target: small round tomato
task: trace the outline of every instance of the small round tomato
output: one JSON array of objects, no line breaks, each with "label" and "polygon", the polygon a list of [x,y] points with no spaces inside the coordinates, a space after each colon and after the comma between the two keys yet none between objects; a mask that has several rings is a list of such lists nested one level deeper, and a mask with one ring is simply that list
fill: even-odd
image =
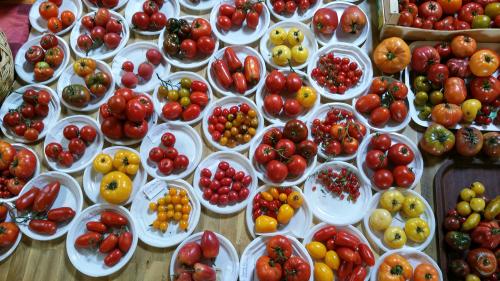
[{"label": "small round tomato", "polygon": [[50,143],[46,146],[44,151],[47,156],[48,157],[54,160],[58,158],[58,156],[63,150],[62,146],[58,143],[53,142],[51,143]]},{"label": "small round tomato", "polygon": [[95,128],[89,125],[86,125],[81,128],[79,133],[80,137],[82,140],[87,142],[90,143],[94,141],[97,135],[97,132]]},{"label": "small round tomato", "polygon": [[266,112],[272,115],[279,115],[284,105],[284,102],[281,96],[276,94],[265,95],[267,96],[264,99],[264,108]]},{"label": "small round tomato", "polygon": [[63,130],[63,134],[66,139],[70,140],[74,138],[77,138],[79,134],[79,129],[77,126],[73,125],[67,125]]},{"label": "small round tomato", "polygon": [[277,155],[276,150],[274,150],[272,146],[263,143],[258,146],[255,151],[254,157],[256,162],[260,164],[265,164],[272,160],[276,159]]},{"label": "small round tomato", "polygon": [[39,13],[42,18],[46,20],[48,20],[51,18],[56,17],[57,19],[59,9],[58,9],[57,5],[49,1],[43,1],[39,6]]},{"label": "small round tomato", "polygon": [[347,137],[343,139],[342,144],[342,150],[347,154],[354,154],[357,150],[359,146],[359,144],[358,140],[352,137]]},{"label": "small round tomato", "polygon": [[388,152],[388,157],[391,163],[395,164],[396,165],[407,165],[412,162],[414,158],[414,154],[410,147],[409,148],[406,144],[400,143],[398,143],[391,146]]},{"label": "small round tomato", "polygon": [[303,175],[304,172],[307,167],[307,160],[303,157],[299,155],[296,154],[291,156],[287,163],[287,167],[289,175],[294,177],[298,177]]},{"label": "small round tomato", "polygon": [[380,169],[373,174],[372,180],[375,185],[376,186],[381,189],[387,189],[392,186],[394,179],[391,171],[390,171],[386,169]]},{"label": "small round tomato", "polygon": [[284,181],[288,175],[288,166],[283,163],[277,160],[272,160],[266,164],[266,175],[271,181],[279,183]]},{"label": "small round tomato", "polygon": [[172,160],[168,158],[165,158],[161,160],[158,166],[159,171],[163,174],[166,175],[170,175],[172,172],[174,168],[174,165]]},{"label": "small round tomato", "polygon": [[174,160],[174,169],[179,170],[184,170],[188,167],[189,163],[189,159],[184,155],[178,155]]},{"label": "small round tomato", "polygon": [[197,46],[196,41],[195,41],[191,39],[186,39],[182,41],[180,45],[180,50],[183,55],[184,56],[189,59],[192,59],[196,57],[197,51]]},{"label": "small round tomato", "polygon": [[66,167],[71,167],[74,161],[73,155],[68,151],[62,151],[58,156],[58,163]]},{"label": "small round tomato", "polygon": [[159,147],[153,147],[149,152],[149,159],[152,161],[159,163],[165,156],[165,152],[163,148]]},{"label": "small round tomato", "polygon": [[86,149],[86,145],[85,145],[84,141],[78,138],[74,138],[70,140],[68,146],[68,150],[73,154],[79,155],[79,156],[83,155]]},{"label": "small round tomato", "polygon": [[406,118],[408,114],[408,108],[403,100],[397,100],[393,102],[392,102],[390,106],[389,105],[390,116],[392,120],[399,123],[403,122]]},{"label": "small round tomato", "polygon": [[57,33],[61,31],[62,31],[63,27],[63,23],[62,22],[59,18],[55,17],[53,17],[48,20],[47,25],[48,29],[53,33]]},{"label": "small round tomato", "polygon": [[398,187],[408,188],[412,185],[415,179],[415,175],[413,171],[408,167],[404,165],[399,165],[401,166],[396,166],[393,170],[393,175],[395,183]]},{"label": "small round tomato", "polygon": [[365,159],[368,167],[373,170],[377,170],[385,168],[388,166],[388,161],[387,157],[383,151],[376,149],[375,149],[368,151],[368,152]]},{"label": "small round tomato", "polygon": [[24,133],[24,138],[29,141],[34,141],[38,139],[39,133],[36,129],[32,128],[27,128],[25,132]]},{"label": "small round tomato", "polygon": [[73,24],[75,20],[75,16],[73,12],[68,10],[61,12],[61,21],[64,29],[65,28],[66,28]]},{"label": "small round tomato", "polygon": [[383,134],[377,133],[372,137],[371,141],[370,139],[370,144],[373,149],[378,149],[383,151],[387,151],[391,146],[391,141],[392,143],[390,136],[387,134],[381,133]]},{"label": "small round tomato", "polygon": [[176,139],[175,135],[169,132],[167,132],[163,134],[161,138],[161,143],[166,147],[172,147],[175,145]]},{"label": "small round tomato", "polygon": [[400,81],[398,81],[396,80],[389,84],[388,89],[389,94],[391,94],[394,98],[399,99],[404,99],[407,97],[408,89],[406,85]]}]

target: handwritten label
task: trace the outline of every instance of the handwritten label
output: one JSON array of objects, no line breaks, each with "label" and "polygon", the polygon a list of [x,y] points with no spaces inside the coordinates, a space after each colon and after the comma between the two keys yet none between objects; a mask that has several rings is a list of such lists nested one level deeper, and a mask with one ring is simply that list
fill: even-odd
[{"label": "handwritten label", "polygon": [[149,200],[153,200],[157,195],[163,192],[166,192],[167,188],[167,186],[161,181],[157,181],[153,184],[151,184],[142,191]]}]

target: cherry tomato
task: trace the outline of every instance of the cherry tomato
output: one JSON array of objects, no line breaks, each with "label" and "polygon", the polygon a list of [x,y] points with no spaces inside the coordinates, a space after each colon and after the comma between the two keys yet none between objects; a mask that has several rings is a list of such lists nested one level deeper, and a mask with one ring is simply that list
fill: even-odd
[{"label": "cherry tomato", "polygon": [[66,139],[69,140],[76,138],[78,138],[79,134],[79,129],[77,126],[73,125],[67,125],[63,130],[63,134]]},{"label": "cherry tomato", "polygon": [[384,169],[380,169],[375,172],[372,179],[374,183],[378,188],[382,189],[386,189],[392,186],[394,179],[392,174],[390,170]]},{"label": "cherry tomato", "polygon": [[384,107],[377,107],[371,112],[370,117],[370,122],[375,126],[379,127],[383,126],[389,121],[390,117],[390,111],[388,108]]},{"label": "cherry tomato", "polygon": [[393,170],[393,175],[395,183],[398,187],[408,188],[412,185],[415,179],[415,175],[413,171],[408,167],[404,165],[399,165],[401,166],[396,166]]},{"label": "cherry tomato", "polygon": [[380,150],[375,149],[368,151],[368,152],[365,159],[367,165],[370,169],[375,170],[386,168],[388,165],[388,161],[387,157],[384,152]]}]

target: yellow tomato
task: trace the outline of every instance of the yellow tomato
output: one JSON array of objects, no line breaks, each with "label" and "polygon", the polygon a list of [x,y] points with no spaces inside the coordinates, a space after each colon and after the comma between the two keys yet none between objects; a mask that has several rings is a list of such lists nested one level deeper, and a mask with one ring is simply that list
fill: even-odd
[{"label": "yellow tomato", "polygon": [[408,220],[407,220],[405,224],[405,232],[408,238],[413,241],[419,243],[421,243],[425,241],[430,234],[430,230],[428,225],[426,221],[420,218],[412,218]]},{"label": "yellow tomato", "polygon": [[475,193],[477,195],[483,195],[485,191],[485,189],[484,185],[480,182],[476,182],[478,181],[471,183],[471,188]]},{"label": "yellow tomato", "polygon": [[278,223],[277,220],[272,217],[264,215],[258,216],[255,222],[255,231],[258,233],[266,233],[278,231],[277,230]]},{"label": "yellow tomato", "polygon": [[316,91],[311,87],[306,86],[302,86],[299,90],[296,95],[296,97],[298,101],[303,107],[308,108],[312,107],[315,104],[317,97]]},{"label": "yellow tomato", "polygon": [[291,46],[294,46],[302,43],[304,39],[304,34],[300,29],[296,28],[292,28],[288,30],[287,37],[288,44]]},{"label": "yellow tomato", "polygon": [[284,202],[286,201],[288,197],[286,193],[280,193],[279,196],[279,201]]},{"label": "yellow tomato", "polygon": [[121,172],[131,175],[135,175],[137,172],[139,168],[140,162],[140,158],[138,154],[127,150],[119,150],[115,155],[113,160],[113,164],[114,168]]},{"label": "yellow tomato", "polygon": [[309,53],[307,48],[301,45],[297,45],[293,47],[292,46],[291,53],[292,59],[297,63],[301,64],[307,61]]},{"label": "yellow tomato", "polygon": [[408,217],[411,218],[419,217],[424,211],[425,210],[425,206],[423,202],[417,197],[412,195],[406,197],[403,203],[402,210],[403,214]]},{"label": "yellow tomato", "polygon": [[294,209],[288,204],[284,204],[282,205],[281,205],[278,211],[277,218],[278,222],[281,224],[285,225],[289,223],[294,214]]},{"label": "yellow tomato", "polygon": [[381,197],[379,202],[381,207],[391,212],[395,212],[399,211],[402,207],[404,200],[404,196],[400,191],[396,190],[390,190],[385,192],[384,192]]},{"label": "yellow tomato", "polygon": [[333,270],[338,270],[338,269],[340,265],[340,259],[338,255],[335,251],[331,250],[326,252],[325,259],[324,259],[327,266],[331,268]]},{"label": "yellow tomato", "polygon": [[481,108],[482,106],[480,101],[476,99],[469,99],[465,101],[461,104],[461,109],[463,113],[463,119],[467,122],[472,122],[476,117],[478,112]]},{"label": "yellow tomato", "polygon": [[269,192],[264,192],[266,191],[262,192],[261,193],[261,197],[266,201],[273,201],[274,198],[273,197]]},{"label": "yellow tomato", "polygon": [[291,58],[291,52],[290,48],[284,45],[278,45],[272,49],[272,54],[273,62],[277,64],[277,65],[284,66],[288,64]]},{"label": "yellow tomato", "polygon": [[272,196],[274,200],[279,199],[279,196],[280,194],[277,188],[275,187],[273,187],[268,190],[268,191]]},{"label": "yellow tomato", "polygon": [[103,199],[108,202],[114,204],[119,204],[124,202],[129,199],[132,189],[132,182],[128,176],[124,173],[119,171],[112,171],[104,176],[101,181],[100,188],[100,194]]},{"label": "yellow tomato", "polygon": [[95,158],[93,162],[93,168],[98,172],[104,174],[109,173],[113,168],[112,162],[112,158],[108,154],[100,153]]},{"label": "yellow tomato", "polygon": [[406,243],[407,239],[405,232],[400,227],[396,227],[392,226],[388,228],[387,228],[385,232],[384,233],[384,243],[389,247],[394,249],[403,247]]},{"label": "yellow tomato", "polygon": [[465,281],[481,281],[481,280],[477,275],[473,274],[468,274],[465,279]]},{"label": "yellow tomato", "polygon": [[471,208],[469,202],[464,201],[460,201],[456,206],[457,212],[462,216],[468,216],[471,212]]},{"label": "yellow tomato", "polygon": [[335,279],[332,269],[331,269],[324,263],[320,262],[316,262],[314,265],[314,280],[317,281],[334,281]]},{"label": "yellow tomato", "polygon": [[485,200],[482,198],[473,198],[472,200],[471,198],[470,205],[471,209],[475,212],[480,212],[484,210],[485,206]]},{"label": "yellow tomato", "polygon": [[472,189],[468,188],[465,188],[461,190],[460,195],[461,199],[468,202],[477,195],[475,193]]},{"label": "yellow tomato", "polygon": [[179,98],[179,91],[174,89],[170,90],[169,90],[167,94],[167,99],[170,101],[177,101]]},{"label": "yellow tomato", "polygon": [[270,34],[270,40],[273,45],[280,45],[284,44],[287,38],[287,32],[282,28],[276,28],[272,30]]},{"label": "yellow tomato", "polygon": [[300,192],[296,191],[294,191],[289,194],[287,199],[287,203],[295,209],[296,209],[300,208],[303,203],[303,198]]},{"label": "yellow tomato", "polygon": [[473,213],[469,215],[466,220],[462,225],[461,230],[466,232],[476,228],[479,223],[481,219],[481,215],[477,213]]},{"label": "yellow tomato", "polygon": [[313,259],[323,259],[325,256],[327,251],[326,247],[323,243],[315,241],[314,241],[312,242],[311,242],[306,245],[306,249],[307,249],[310,255]]},{"label": "yellow tomato", "polygon": [[379,231],[383,231],[387,229],[390,225],[392,221],[392,216],[390,212],[384,209],[375,209],[372,213],[369,218],[369,225],[372,230]]}]

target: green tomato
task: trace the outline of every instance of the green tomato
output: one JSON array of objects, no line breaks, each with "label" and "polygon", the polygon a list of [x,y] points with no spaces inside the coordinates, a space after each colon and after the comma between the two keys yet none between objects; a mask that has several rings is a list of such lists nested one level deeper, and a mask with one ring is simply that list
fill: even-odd
[{"label": "green tomato", "polygon": [[431,89],[431,84],[427,79],[425,76],[417,76],[414,80],[414,81],[413,85],[416,90],[416,91],[420,91],[429,92]]},{"label": "green tomato", "polygon": [[477,15],[473,17],[472,28],[488,28],[490,24],[491,20],[489,16],[485,15]]},{"label": "green tomato", "polygon": [[494,3],[489,3],[485,8],[485,14],[491,18],[495,18],[496,16],[500,15],[500,2],[496,2]]},{"label": "green tomato", "polygon": [[414,103],[418,106],[422,106],[426,104],[429,98],[427,93],[423,91],[420,91],[416,93]]},{"label": "green tomato", "polygon": [[432,105],[436,105],[442,103],[444,99],[444,95],[443,92],[439,91],[432,91],[430,95],[430,101]]},{"label": "green tomato", "polygon": [[420,112],[419,111],[418,117],[422,120],[428,120],[431,114],[432,110],[433,109],[429,106],[424,106]]},{"label": "green tomato", "polygon": [[180,100],[180,102],[181,106],[186,107],[189,105],[190,105],[191,101],[190,103],[190,98],[188,97],[182,97]]},{"label": "green tomato", "polygon": [[182,78],[180,82],[181,83],[181,87],[184,88],[190,89],[189,88],[191,87],[191,83],[192,83],[191,79],[187,78]]},{"label": "green tomato", "polygon": [[169,90],[167,94],[168,100],[171,101],[177,101],[179,98],[179,94],[178,90]]},{"label": "green tomato", "polygon": [[190,95],[190,90],[187,88],[182,88],[179,90],[179,94],[181,98],[184,97],[189,97]]}]

